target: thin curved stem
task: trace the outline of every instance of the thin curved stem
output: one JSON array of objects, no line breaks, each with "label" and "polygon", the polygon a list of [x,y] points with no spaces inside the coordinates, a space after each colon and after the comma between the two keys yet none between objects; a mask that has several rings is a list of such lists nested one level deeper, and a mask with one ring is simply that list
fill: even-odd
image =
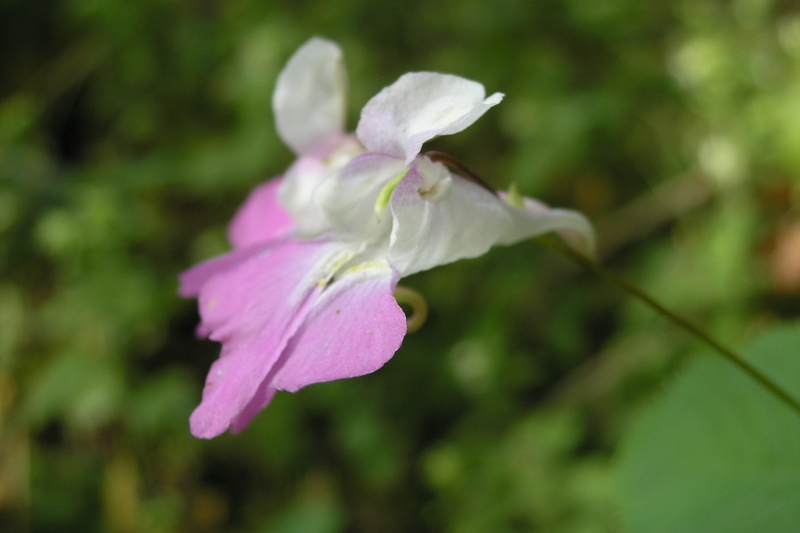
[{"label": "thin curved stem", "polygon": [[537,241],[567,257],[580,266],[622,289],[632,296],[638,299],[712,348],[726,359],[763,386],[800,416],[800,402],[767,376],[734,351],[715,339],[702,329],[685,318],[668,309],[638,287],[602,267],[592,259],[571,248],[559,240],[550,236],[539,236]]},{"label": "thin curved stem", "polygon": [[394,290],[394,296],[399,305],[405,305],[410,308],[411,314],[407,318],[407,333],[412,333],[420,329],[427,317],[428,311],[427,303],[422,295],[418,292],[408,287],[397,285]]}]

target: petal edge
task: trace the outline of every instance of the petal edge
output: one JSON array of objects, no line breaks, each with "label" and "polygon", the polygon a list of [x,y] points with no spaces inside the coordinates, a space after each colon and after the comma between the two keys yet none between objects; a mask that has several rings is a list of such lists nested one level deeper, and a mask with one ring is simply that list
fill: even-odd
[{"label": "petal edge", "polygon": [[294,53],[278,77],[272,101],[278,133],[282,140],[299,156],[324,157],[338,142],[344,134],[346,103],[346,74],[341,50],[333,41],[316,37],[309,40]]},{"label": "petal edge", "polygon": [[504,96],[499,92],[486,99],[483,84],[453,75],[430,72],[414,72],[403,75],[393,84],[385,88],[368,102],[363,109],[356,133],[359,139],[368,150],[401,158],[409,164],[419,152],[424,142],[437,136],[457,133],[472,124],[490,108],[500,102]]}]

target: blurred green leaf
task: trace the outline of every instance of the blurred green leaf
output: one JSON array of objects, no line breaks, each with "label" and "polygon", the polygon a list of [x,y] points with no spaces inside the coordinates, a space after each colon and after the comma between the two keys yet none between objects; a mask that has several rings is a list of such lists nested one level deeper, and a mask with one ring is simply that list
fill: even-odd
[{"label": "blurred green leaf", "polygon": [[[621,460],[623,520],[629,533],[690,532],[707,533],[796,532],[800,521],[800,417],[736,368],[719,359],[708,358],[693,363],[647,411],[625,438]],[[747,345],[743,352],[745,356],[796,397],[800,397],[800,327],[795,325],[776,328],[764,333]]]},{"label": "blurred green leaf", "polygon": [[155,437],[181,432],[184,437],[188,424],[187,419],[193,408],[196,397],[196,391],[193,384],[186,374],[179,372],[165,372],[160,375],[149,380],[137,389],[130,393],[129,406],[126,420],[129,424],[134,434]]},{"label": "blurred green leaf", "polygon": [[80,432],[90,432],[96,430],[113,419],[118,414],[125,390],[122,374],[116,360],[99,356],[91,356],[78,352],[71,352],[51,360],[33,378],[26,395],[23,410],[27,423],[34,427],[41,427],[57,418],[62,417],[74,429]]}]

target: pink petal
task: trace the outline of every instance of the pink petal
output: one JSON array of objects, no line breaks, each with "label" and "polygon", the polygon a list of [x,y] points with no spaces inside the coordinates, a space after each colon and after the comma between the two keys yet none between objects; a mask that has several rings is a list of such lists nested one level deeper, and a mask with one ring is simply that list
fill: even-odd
[{"label": "pink petal", "polygon": [[192,298],[199,295],[202,287],[210,278],[217,274],[225,272],[235,267],[250,257],[271,247],[268,243],[267,245],[254,246],[234,251],[209,259],[198,264],[179,275],[179,295],[185,298]]},{"label": "pink petal", "polygon": [[293,392],[309,384],[359,376],[373,372],[385,364],[393,355],[401,344],[406,331],[406,317],[392,295],[399,276],[387,266],[365,267],[346,274],[329,286],[315,302],[304,322],[287,346],[285,360],[272,379],[271,385],[276,388]]},{"label": "pink petal", "polygon": [[252,402],[264,402],[253,398],[259,393],[259,387],[278,359],[288,341],[303,321],[315,297],[322,289],[333,264],[342,259],[344,255],[341,246],[322,241],[287,241],[265,253],[252,256],[231,269],[218,273],[207,280],[200,290],[200,312],[204,328],[210,332],[210,338],[223,343],[222,353],[209,372],[201,403],[191,416],[190,423],[193,434],[198,437],[211,438],[224,432],[239,417],[246,418],[248,409]]},{"label": "pink petal", "polygon": [[232,419],[231,428],[232,433],[237,434],[244,430],[251,422],[260,411],[267,407],[276,393],[276,389],[263,382],[262,382],[254,397],[242,411]]},{"label": "pink petal", "polygon": [[256,187],[236,214],[229,228],[228,237],[235,250],[274,239],[287,237],[292,232],[292,221],[289,215],[278,201],[277,192],[284,178],[279,177],[266,182]]}]

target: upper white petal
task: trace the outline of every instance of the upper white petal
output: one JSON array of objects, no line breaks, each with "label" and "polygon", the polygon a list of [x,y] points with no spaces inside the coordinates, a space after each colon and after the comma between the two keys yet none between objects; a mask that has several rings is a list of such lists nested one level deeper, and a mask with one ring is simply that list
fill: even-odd
[{"label": "upper white petal", "polygon": [[273,97],[273,107],[279,136],[297,155],[323,157],[335,146],[344,133],[346,106],[346,74],[341,49],[331,41],[316,37],[309,40],[297,50],[279,75]]},{"label": "upper white petal", "polygon": [[363,109],[356,132],[359,139],[369,151],[385,153],[402,159],[409,164],[419,152],[424,142],[436,136],[456,133],[468,127],[490,108],[502,100],[503,95],[498,92],[487,98],[482,84],[453,75],[428,72],[417,72],[403,75],[394,84],[385,88],[368,102]]}]

